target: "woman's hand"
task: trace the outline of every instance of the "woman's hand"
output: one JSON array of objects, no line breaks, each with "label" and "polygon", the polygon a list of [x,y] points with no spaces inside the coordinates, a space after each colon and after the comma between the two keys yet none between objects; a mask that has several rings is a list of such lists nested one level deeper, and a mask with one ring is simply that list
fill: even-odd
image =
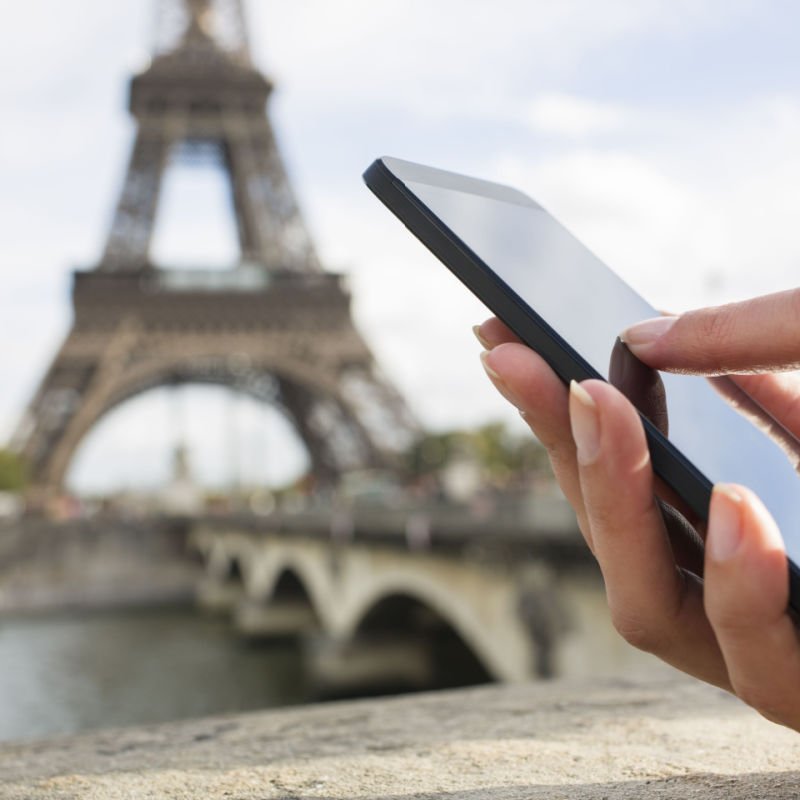
[{"label": "woman's hand", "polygon": [[[655,495],[674,501],[654,477],[641,421],[631,403],[609,383],[591,380],[566,388],[545,362],[494,318],[475,329],[486,350],[481,357],[488,375],[500,392],[516,406],[549,453],[555,476],[576,513],[583,534],[602,570],[614,625],[627,641],[690,674],[734,692],[768,718],[800,731],[800,641],[788,612],[788,569],[780,533],[760,500],[745,487],[718,484],[713,491],[703,562],[675,529],[683,521],[674,513],[663,514]],[[790,292],[719,308],[648,321],[623,333],[624,341],[641,360],[656,368],[707,374],[730,372],[750,373],[735,380],[800,437],[800,391],[793,377],[757,371],[793,368],[800,363],[800,293]],[[681,509],[701,533],[703,526]]]}]

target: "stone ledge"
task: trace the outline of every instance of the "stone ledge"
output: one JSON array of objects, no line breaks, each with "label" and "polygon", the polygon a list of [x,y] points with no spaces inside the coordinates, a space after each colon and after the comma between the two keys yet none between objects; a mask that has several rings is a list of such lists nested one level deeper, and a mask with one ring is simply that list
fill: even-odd
[{"label": "stone ledge", "polygon": [[531,800],[535,798],[767,798],[777,800],[800,797],[800,735],[766,722],[725,693],[680,678],[658,682],[542,683],[519,686],[498,686],[389,699],[349,702],[221,717],[0,746],[0,798],[192,798],[328,800],[335,798],[380,798],[384,800]]}]

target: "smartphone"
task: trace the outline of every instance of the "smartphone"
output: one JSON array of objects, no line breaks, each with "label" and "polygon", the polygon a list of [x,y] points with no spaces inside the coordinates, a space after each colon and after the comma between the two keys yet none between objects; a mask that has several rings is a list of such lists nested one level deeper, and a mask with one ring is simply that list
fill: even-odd
[{"label": "smartphone", "polygon": [[656,310],[530,197],[513,188],[385,156],[375,161],[363,175],[368,187],[443,264],[525,343],[536,350],[564,381],[598,378],[614,383],[634,402],[642,416],[655,472],[701,520],[707,520],[712,488],[716,482],[737,482],[755,490],[775,518],[785,539],[790,575],[790,607],[800,613],[800,443],[728,377],[707,378],[656,372],[637,361],[619,339],[620,332],[636,322],[659,315]]}]

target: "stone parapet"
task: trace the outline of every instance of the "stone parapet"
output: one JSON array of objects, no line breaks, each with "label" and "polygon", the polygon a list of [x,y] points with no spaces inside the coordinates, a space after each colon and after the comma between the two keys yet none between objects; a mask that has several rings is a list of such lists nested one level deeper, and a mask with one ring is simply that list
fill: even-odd
[{"label": "stone parapet", "polygon": [[681,678],[659,682],[545,683],[491,687],[376,700],[337,703],[79,735],[0,747],[0,797],[34,799],[195,798],[329,800],[336,798],[372,798],[384,800],[532,800],[536,798],[770,798],[776,800],[800,797],[800,735],[767,722],[724,693]]}]

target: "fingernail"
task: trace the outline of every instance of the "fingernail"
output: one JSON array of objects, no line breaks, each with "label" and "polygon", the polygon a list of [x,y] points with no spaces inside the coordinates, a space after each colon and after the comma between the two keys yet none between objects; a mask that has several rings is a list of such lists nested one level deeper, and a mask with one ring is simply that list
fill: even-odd
[{"label": "fingernail", "polygon": [[496,387],[505,398],[506,400],[519,409],[522,405],[516,396],[509,388],[505,382],[497,372],[489,365],[487,360],[490,355],[489,351],[483,351],[480,355],[482,365],[487,374],[493,381]]},{"label": "fingernail", "polygon": [[475,325],[471,328],[476,338],[483,347],[487,350],[491,350],[491,344],[484,338],[480,332],[480,325]]},{"label": "fingernail", "polygon": [[493,379],[493,380],[502,384],[503,383],[502,379],[498,373],[488,364],[487,359],[489,355],[489,351],[485,350],[480,354],[481,363],[488,376]]},{"label": "fingernail", "polygon": [[714,487],[711,504],[711,511],[708,528],[706,545],[710,559],[720,562],[730,559],[736,552],[741,541],[741,522],[742,496],[731,487],[724,484],[718,484]]},{"label": "fingernail", "polygon": [[570,397],[569,408],[572,433],[577,448],[577,459],[581,465],[588,466],[596,460],[600,451],[600,430],[598,410],[594,400],[591,396],[580,384],[573,380],[570,384]]},{"label": "fingernail", "polygon": [[678,316],[662,316],[638,323],[626,329],[620,336],[621,340],[632,349],[643,347],[652,344],[663,335],[667,333],[677,320]]}]

